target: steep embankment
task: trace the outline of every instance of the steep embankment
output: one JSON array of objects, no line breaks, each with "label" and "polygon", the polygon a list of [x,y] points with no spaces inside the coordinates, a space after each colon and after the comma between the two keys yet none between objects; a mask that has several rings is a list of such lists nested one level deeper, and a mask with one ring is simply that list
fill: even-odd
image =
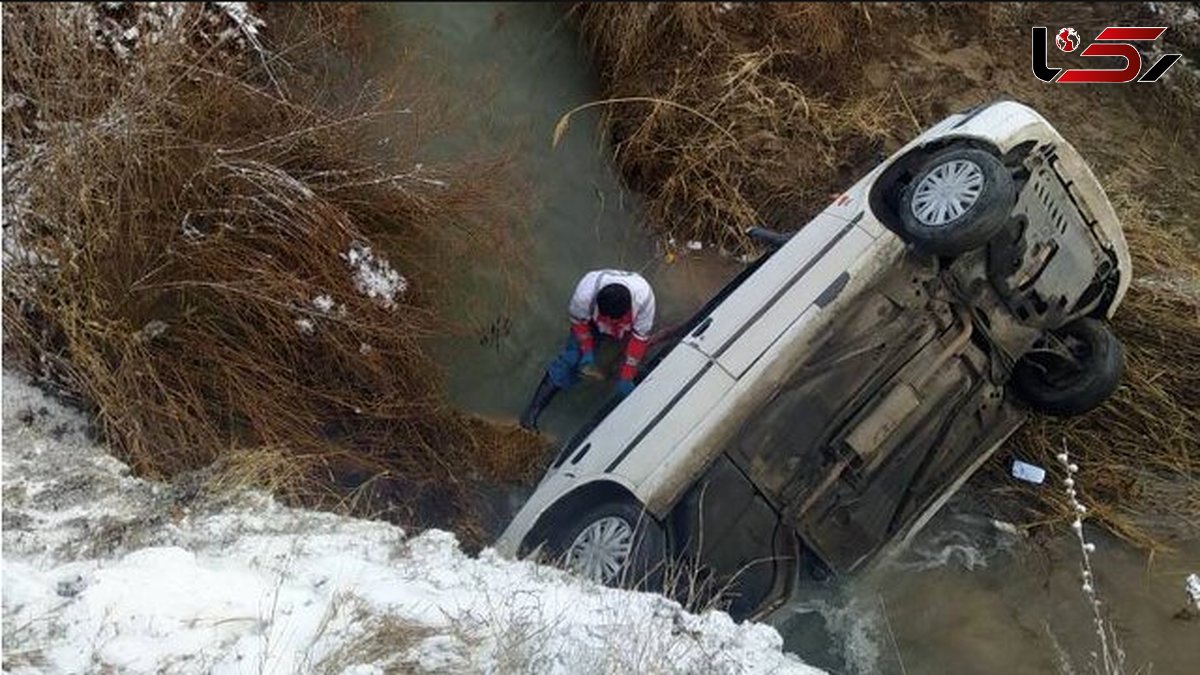
[{"label": "steep embankment", "polygon": [[85,418],[53,401],[19,377],[3,375],[3,670],[16,673],[141,672],[285,673],[300,672],[380,673],[387,672],[820,672],[781,652],[781,639],[774,629],[755,624],[736,625],[723,613],[689,614],[660,596],[599,588],[553,568],[499,559],[486,550],[476,559],[462,554],[452,534],[432,529],[412,538],[388,524],[288,508],[259,493],[211,494],[184,480],[169,485],[141,480],[89,438]]}]

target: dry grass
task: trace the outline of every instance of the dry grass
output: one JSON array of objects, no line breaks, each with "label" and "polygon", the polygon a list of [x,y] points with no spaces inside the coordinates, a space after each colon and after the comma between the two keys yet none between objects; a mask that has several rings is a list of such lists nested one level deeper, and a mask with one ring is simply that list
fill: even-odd
[{"label": "dry grass", "polygon": [[[807,96],[804,89],[773,75],[788,59],[816,56],[774,46],[783,43],[768,39],[759,49],[741,50],[738,37],[760,26],[735,24],[706,4],[657,5],[591,4],[577,7],[580,27],[599,63],[611,98],[648,97],[608,105],[605,118],[615,140],[615,159],[630,185],[647,196],[648,220],[660,224],[669,235],[681,240],[699,239],[737,250],[750,246],[740,231],[761,221],[778,226],[789,203],[820,198],[809,188],[813,181],[784,181],[784,166],[808,175],[832,169],[821,150],[860,132],[851,119],[828,117],[828,106]],[[777,14],[777,6],[767,4],[762,11],[736,13],[751,16]],[[835,17],[848,8],[831,5],[819,13]],[[799,161],[793,149],[817,149]],[[796,138],[796,144],[786,144],[783,138]],[[806,186],[796,195],[795,184]],[[770,218],[773,207],[780,217]]]},{"label": "dry grass", "polygon": [[[313,64],[327,44],[292,20],[262,37],[289,48],[260,52],[207,36],[201,5],[185,6],[178,31],[153,44],[144,39],[128,60],[91,45],[83,12],[62,6],[6,5],[4,9],[5,203],[4,316],[6,359],[90,407],[117,453],[143,476],[166,476],[226,459],[236,475],[309,503],[342,503],[368,481],[376,486],[366,508],[421,523],[466,522],[463,496],[478,471],[495,480],[514,479],[536,461],[541,448],[498,431],[504,453],[493,456],[493,429],[446,409],[439,373],[422,341],[458,330],[435,309],[452,289],[454,263],[487,252],[495,260],[517,251],[510,226],[522,205],[511,203],[503,161],[490,160],[435,167],[420,164],[421,144],[431,126],[421,115],[439,109],[410,90],[373,83],[331,91],[310,86],[333,77]],[[390,300],[363,293],[348,256],[368,248],[406,278],[408,287]],[[381,131],[391,142],[381,151]]]},{"label": "dry grass", "polygon": [[[614,156],[628,183],[647,197],[648,220],[679,240],[704,240],[738,253],[754,249],[743,229],[756,224],[789,231],[804,223],[860,172],[913,115],[901,90],[877,89],[863,78],[864,62],[888,54],[888,33],[876,28],[892,21],[896,8],[854,4],[771,3],[722,11],[717,3],[651,4],[599,3],[576,5],[573,12],[600,69],[607,97],[628,100],[606,106],[606,120],[614,142]],[[930,8],[929,13],[965,11]],[[991,15],[986,7],[975,14]]]},{"label": "dry grass", "polygon": [[333,597],[313,640],[313,645],[332,634],[331,628],[339,623],[355,626],[352,637],[337,642],[337,647],[321,656],[315,663],[303,663],[305,671],[321,675],[337,675],[357,666],[364,669],[374,667],[385,673],[407,673],[420,671],[414,665],[403,663],[403,657],[425,639],[435,634],[434,629],[390,615],[373,613],[367,603],[359,597],[340,592]]},{"label": "dry grass", "polygon": [[[1200,235],[1200,222],[1191,206],[1200,183],[1193,98],[1178,86],[1145,89],[1086,87],[1065,92],[1033,80],[1028,69],[1028,26],[1062,20],[1091,35],[1115,15],[1138,16],[1144,6],[1064,7],[1049,5],[909,5],[741,4],[726,12],[716,3],[654,4],[577,4],[571,11],[601,73],[606,98],[627,100],[604,104],[617,163],[630,186],[646,195],[648,220],[666,236],[710,242],[736,252],[753,250],[741,231],[754,223],[789,231],[808,221],[829,199],[912,136],[949,113],[1008,93],[1041,109],[1095,166],[1124,222],[1139,275],[1114,322],[1128,352],[1128,374],[1122,390],[1099,411],[1074,420],[1036,419],[1010,444],[1019,455],[1048,464],[1065,437],[1081,462],[1083,496],[1095,516],[1117,534],[1142,546],[1169,546],[1168,525],[1200,522],[1200,369],[1200,319],[1196,310],[1200,249],[1190,235]],[[1070,515],[1057,490],[1012,488],[1001,452],[983,476],[1002,504],[1034,520],[1060,520]]]}]

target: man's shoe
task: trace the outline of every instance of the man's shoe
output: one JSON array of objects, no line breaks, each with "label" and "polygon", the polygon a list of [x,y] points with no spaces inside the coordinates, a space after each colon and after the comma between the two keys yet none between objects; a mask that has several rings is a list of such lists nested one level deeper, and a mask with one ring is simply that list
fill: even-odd
[{"label": "man's shoe", "polygon": [[537,431],[537,420],[543,410],[550,401],[559,390],[547,374],[542,379],[530,402],[520,418],[520,427],[530,431]]}]

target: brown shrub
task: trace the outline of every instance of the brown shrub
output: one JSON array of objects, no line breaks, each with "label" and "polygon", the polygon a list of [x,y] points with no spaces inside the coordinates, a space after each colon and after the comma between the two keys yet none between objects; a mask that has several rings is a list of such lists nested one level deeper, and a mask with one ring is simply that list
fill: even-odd
[{"label": "brown shrub", "polygon": [[[116,452],[143,476],[167,476],[227,458],[237,474],[307,501],[341,501],[369,479],[386,477],[388,488],[362,507],[430,524],[463,519],[469,481],[482,469],[495,481],[521,477],[521,464],[536,464],[539,449],[446,409],[439,371],[421,344],[430,337],[461,329],[443,320],[437,308],[454,286],[456,262],[482,256],[505,262],[517,249],[510,227],[520,206],[509,201],[503,160],[426,167],[418,161],[425,128],[413,96],[401,103],[390,89],[368,84],[339,100],[295,84],[322,79],[253,45],[240,50],[196,32],[206,21],[202,5],[182,6],[183,19],[156,42],[141,40],[127,59],[92,44],[86,7],[10,5],[4,6],[4,98],[6,113],[4,311],[6,358],[90,406]],[[491,457],[493,432],[505,441],[503,455]],[[381,151],[379,130],[387,129],[391,145]],[[371,295],[369,275],[383,285]],[[271,36],[286,46],[289,35]]]},{"label": "brown shrub", "polygon": [[615,159],[630,186],[646,195],[649,220],[671,237],[708,241],[739,253],[754,249],[744,229],[757,224],[790,231],[805,222],[869,164],[896,126],[912,115],[899,90],[877,91],[864,82],[863,67],[869,58],[887,53],[891,40],[875,24],[886,25],[899,9],[858,4],[776,3],[722,9],[719,3],[594,3],[574,7],[584,41],[590,46],[603,78],[605,95],[614,99],[644,97],[652,100],[623,101],[606,106],[606,120],[613,139]]}]

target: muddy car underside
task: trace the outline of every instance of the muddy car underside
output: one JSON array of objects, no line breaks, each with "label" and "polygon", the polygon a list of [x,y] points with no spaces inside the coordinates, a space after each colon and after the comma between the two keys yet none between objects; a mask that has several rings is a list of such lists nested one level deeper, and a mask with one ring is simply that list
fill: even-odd
[{"label": "muddy car underside", "polygon": [[688,546],[720,576],[739,574],[742,602],[753,608],[751,597],[765,592],[791,574],[802,549],[780,530],[796,532],[806,548],[836,572],[852,572],[887,542],[903,536],[941,498],[948,495],[1023,421],[1023,413],[1006,400],[1003,383],[993,382],[991,358],[974,334],[970,313],[947,291],[928,259],[914,254],[843,312],[811,355],[734,435],[717,462],[681,503],[679,516]]},{"label": "muddy car underside", "polygon": [[[948,261],[907,249],[892,268],[845,305],[808,356],[737,430],[710,469],[680,501],[672,517],[684,556],[707,564],[717,578],[737,579],[731,586],[734,611],[752,611],[764,598],[780,596],[799,567],[849,573],[870,562],[887,544],[903,541],[923,524],[1025,419],[1026,412],[1006,386],[1017,358],[1044,339],[1044,331],[1094,311],[1112,289],[1110,260],[1091,235],[1066,181],[1054,170],[1054,147],[1025,147],[1005,159],[1019,187],[1015,208],[1003,234],[987,247]],[[902,160],[886,179],[904,180]],[[882,221],[888,225],[888,206],[876,200]],[[894,193],[887,181],[880,181],[878,193]]]}]

